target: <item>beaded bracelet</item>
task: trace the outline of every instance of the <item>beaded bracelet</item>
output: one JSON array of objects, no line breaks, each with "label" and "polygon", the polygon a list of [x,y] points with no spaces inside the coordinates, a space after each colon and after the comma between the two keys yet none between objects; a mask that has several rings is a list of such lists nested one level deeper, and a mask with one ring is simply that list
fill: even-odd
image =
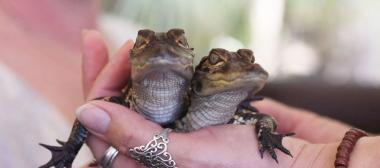
[{"label": "beaded bracelet", "polygon": [[347,168],[350,157],[350,153],[351,153],[356,143],[360,138],[364,136],[368,136],[368,134],[360,129],[353,128],[346,132],[342,141],[338,147],[336,157],[335,164],[334,162],[335,168]]}]

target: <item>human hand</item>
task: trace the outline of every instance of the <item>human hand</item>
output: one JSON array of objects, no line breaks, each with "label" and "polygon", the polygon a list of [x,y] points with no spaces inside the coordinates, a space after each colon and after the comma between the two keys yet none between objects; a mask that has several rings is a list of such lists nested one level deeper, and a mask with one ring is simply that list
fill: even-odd
[{"label": "human hand", "polygon": [[251,103],[251,105],[256,107],[260,112],[265,113],[274,117],[278,122],[278,132],[294,132],[296,133],[295,137],[305,140],[312,143],[324,143],[337,142],[342,140],[343,136],[351,127],[344,123],[325,117],[321,116],[317,114],[306,110],[293,107],[282,104],[273,100],[269,98],[266,98],[262,101],[256,101]]},{"label": "human hand", "polygon": [[[279,166],[267,154],[262,160],[258,153],[257,140],[252,126],[223,125],[205,128],[187,134],[173,133],[169,134],[170,143],[168,145],[168,150],[179,167],[332,167],[334,161],[337,146],[348,126],[319,116],[283,105],[270,100],[252,103],[261,111],[274,116],[279,121],[280,131],[297,132],[297,138],[285,138],[283,144],[292,152],[294,159],[278,151]],[[128,149],[136,146],[145,145],[156,134],[163,130],[160,126],[145,119],[137,113],[117,104],[100,101],[90,101],[78,109],[78,118],[89,130],[93,135],[89,137],[87,142],[98,161],[103,155],[105,150],[111,145],[118,149],[121,153],[114,162],[114,167],[142,167],[132,159],[128,157]],[[121,94],[120,90],[124,87],[128,79],[129,70],[128,51],[132,46],[131,42],[123,45],[116,55],[109,61],[106,47],[98,32],[91,31],[84,33],[83,74],[83,88],[88,101],[97,97],[116,96]],[[379,139],[361,138],[351,155],[352,159],[350,163],[353,167],[363,167],[361,160],[363,153],[372,152],[364,149],[367,145],[379,144]]]}]

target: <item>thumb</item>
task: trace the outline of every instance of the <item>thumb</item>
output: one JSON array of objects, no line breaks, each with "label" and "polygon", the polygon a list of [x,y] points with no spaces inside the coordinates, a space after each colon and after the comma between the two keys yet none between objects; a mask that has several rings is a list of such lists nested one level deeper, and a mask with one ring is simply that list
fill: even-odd
[{"label": "thumb", "polygon": [[325,143],[339,141],[341,140],[344,133],[351,127],[346,124],[340,122],[317,114],[309,111],[293,107],[280,103],[268,98],[267,98],[262,101],[253,102],[252,105],[258,108],[260,112],[268,114],[274,117],[278,122],[280,132],[296,132],[296,137],[307,140],[314,143]]},{"label": "thumb", "polygon": [[127,153],[129,148],[143,144],[149,141],[154,134],[161,132],[162,128],[158,125],[146,119],[137,113],[123,106],[113,103],[102,101],[90,101],[77,109],[77,117],[80,122],[92,133],[96,135],[100,136],[115,147],[121,152],[125,154]]}]

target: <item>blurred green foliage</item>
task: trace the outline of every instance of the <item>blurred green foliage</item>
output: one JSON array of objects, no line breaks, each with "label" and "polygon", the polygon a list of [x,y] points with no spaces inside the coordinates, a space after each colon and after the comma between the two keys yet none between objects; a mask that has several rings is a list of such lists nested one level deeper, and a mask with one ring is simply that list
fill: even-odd
[{"label": "blurred green foliage", "polygon": [[106,12],[122,16],[129,20],[134,22],[142,28],[148,28],[157,31],[166,31],[171,28],[184,28],[190,45],[195,48],[197,56],[196,62],[201,57],[207,54],[210,48],[210,41],[217,36],[226,34],[235,38],[245,44],[249,44],[249,10],[251,3],[249,0],[232,1],[233,0],[194,0],[190,1],[160,0],[127,0],[123,1],[114,0],[112,1],[103,1],[103,6]]}]

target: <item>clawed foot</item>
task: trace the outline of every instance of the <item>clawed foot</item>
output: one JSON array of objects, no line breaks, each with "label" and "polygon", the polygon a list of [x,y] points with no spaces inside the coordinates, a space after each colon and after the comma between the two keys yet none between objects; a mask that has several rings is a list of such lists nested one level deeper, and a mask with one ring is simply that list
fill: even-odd
[{"label": "clawed foot", "polygon": [[278,163],[277,156],[274,149],[276,148],[283,152],[284,153],[292,157],[292,156],[289,150],[285,148],[282,144],[282,141],[283,137],[290,136],[294,135],[296,133],[281,134],[275,133],[277,132],[272,132],[268,129],[262,128],[258,133],[259,147],[259,151],[262,159],[264,154],[264,153],[266,150],[277,163]]},{"label": "clawed foot", "polygon": [[44,165],[43,165],[38,168],[48,168],[52,167],[59,168],[71,168],[71,163],[73,162],[75,155],[72,155],[69,150],[65,148],[65,142],[58,140],[56,141],[62,146],[52,146],[44,144],[39,144],[42,146],[48,149],[52,153],[52,157],[50,161]]}]

